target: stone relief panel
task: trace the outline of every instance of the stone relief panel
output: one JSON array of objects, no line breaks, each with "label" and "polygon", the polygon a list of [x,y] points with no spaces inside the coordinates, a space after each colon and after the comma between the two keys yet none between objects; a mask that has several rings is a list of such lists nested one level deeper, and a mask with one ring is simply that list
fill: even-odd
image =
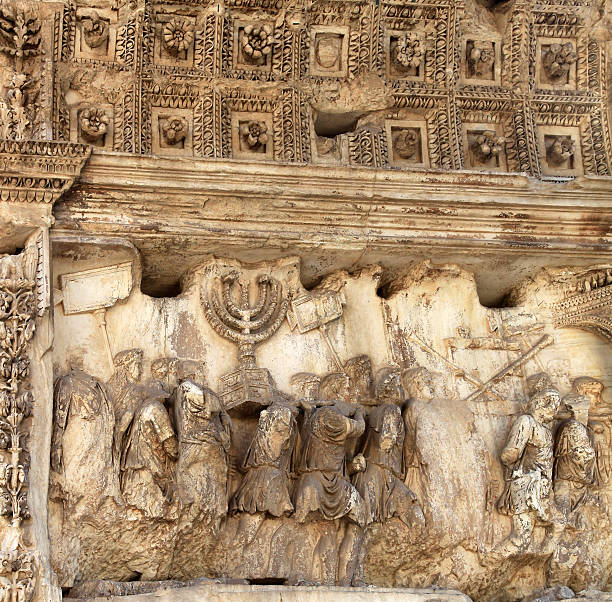
[{"label": "stone relief panel", "polygon": [[[597,335],[560,323],[559,304],[608,287],[607,271],[546,273],[514,290],[506,309],[489,309],[480,305],[473,276],[457,266],[417,263],[384,279],[379,267],[330,274],[309,291],[300,284],[298,257],[254,264],[213,257],[184,276],[180,296],[155,300],[133,286],[139,259],[115,253],[107,264],[95,267],[68,254],[56,259],[54,270],[64,301],[57,305],[50,522],[52,561],[63,588],[102,577],[121,581],[197,578],[244,579],[259,583],[417,586],[434,583],[486,599],[517,590],[517,575],[531,566],[527,590],[559,584],[604,588],[608,569],[602,550],[609,546],[610,412],[606,386],[612,376],[612,367]],[[94,281],[96,294],[71,313],[71,297],[78,282],[84,295]]]},{"label": "stone relief panel", "polygon": [[[589,28],[593,9],[587,2],[575,5],[571,15],[562,1],[534,6],[518,4],[504,10],[457,6],[451,2],[382,2],[378,4],[332,0],[308,6],[276,7],[262,0],[203,5],[146,1],[131,8],[68,4],[56,9],[53,46],[52,135],[57,140],[86,141],[97,148],[133,153],[251,160],[255,153],[279,162],[318,162],[400,169],[436,168],[482,170],[521,172],[547,179],[562,180],[584,174],[609,175],[611,158],[606,85],[606,50],[599,34]],[[410,161],[392,152],[383,121],[406,109],[426,114],[429,160]],[[464,123],[483,123],[482,117],[463,112],[493,114],[507,145],[505,160],[476,161],[465,140]],[[4,84],[5,128],[18,128],[16,114],[31,111],[26,121],[34,123],[34,80],[20,67]],[[554,165],[541,139],[547,128],[560,129],[579,127],[574,143],[574,167]],[[273,144],[257,143],[257,151],[241,142],[233,112],[253,113],[251,128],[261,129]],[[169,117],[171,125],[159,132],[158,111]],[[323,111],[330,126],[321,128],[318,116]],[[4,29],[8,37],[12,26],[9,18]],[[369,96],[374,85],[383,93]]]}]

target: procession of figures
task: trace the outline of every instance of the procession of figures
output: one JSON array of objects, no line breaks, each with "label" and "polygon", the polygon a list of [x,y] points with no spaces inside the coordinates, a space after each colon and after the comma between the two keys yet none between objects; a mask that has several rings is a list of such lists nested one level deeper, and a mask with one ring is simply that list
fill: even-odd
[{"label": "procession of figures", "polygon": [[[445,395],[444,376],[419,366],[402,369],[387,366],[374,375],[369,357],[357,356],[346,362],[344,371],[321,376],[303,372],[292,376],[290,394],[274,388],[258,412],[246,419],[238,413],[233,421],[217,394],[205,385],[200,364],[196,361],[162,357],[150,363],[151,381],[142,384],[143,354],[139,348],[115,354],[113,375],[106,384],[81,371],[73,370],[58,379],[55,386],[55,417],[52,445],[52,468],[67,485],[62,495],[71,502],[72,513],[91,511],[92,499],[101,504],[109,497],[153,520],[175,520],[180,516],[197,517],[217,533],[227,515],[241,517],[239,533],[255,530],[266,517],[291,517],[300,524],[312,520],[344,521],[344,534],[337,552],[337,584],[361,585],[369,531],[395,516],[418,535],[424,531],[422,462],[416,437],[416,426],[422,406]],[[564,562],[553,554],[564,529],[579,531],[585,526],[584,505],[606,503],[597,492],[608,484],[612,471],[612,409],[602,401],[603,383],[588,376],[574,379],[572,392],[562,398],[546,372],[528,377],[529,398],[526,411],[515,419],[499,459],[505,468],[505,488],[496,507],[512,518],[512,534],[483,554],[483,564],[522,553],[530,546],[535,525],[547,527],[543,552],[553,555],[551,564]],[[250,439],[242,449],[235,449],[237,421],[249,429]]]}]

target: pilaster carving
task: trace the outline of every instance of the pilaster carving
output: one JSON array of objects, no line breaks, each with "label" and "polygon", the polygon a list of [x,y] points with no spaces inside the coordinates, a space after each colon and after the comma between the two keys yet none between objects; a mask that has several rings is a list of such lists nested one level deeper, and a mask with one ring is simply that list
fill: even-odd
[{"label": "pilaster carving", "polygon": [[36,246],[32,246],[20,255],[6,255],[0,258],[0,454],[2,461],[0,468],[0,513],[4,533],[0,547],[0,591],[4,599],[28,602],[33,596],[36,580],[36,552],[31,545],[26,530],[31,517],[28,501],[29,474],[30,466],[29,443],[32,410],[34,399],[29,387],[30,363],[28,348],[34,334],[37,311],[36,274],[39,257]]}]

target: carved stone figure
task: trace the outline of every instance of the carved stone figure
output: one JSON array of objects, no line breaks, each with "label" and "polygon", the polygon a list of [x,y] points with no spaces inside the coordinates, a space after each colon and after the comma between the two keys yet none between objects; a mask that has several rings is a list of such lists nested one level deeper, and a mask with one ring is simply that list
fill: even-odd
[{"label": "carved stone figure", "polygon": [[107,42],[109,35],[109,26],[108,21],[102,19],[96,11],[92,10],[82,17],[82,26],[83,36],[86,43],[90,48],[98,48]]},{"label": "carved stone figure", "polygon": [[79,114],[79,126],[81,135],[85,141],[95,144],[99,144],[107,131],[110,118],[106,111],[100,108],[91,107],[82,110]]},{"label": "carved stone figure", "polygon": [[392,57],[399,67],[404,69],[417,68],[422,62],[424,53],[423,44],[420,37],[412,33],[406,33],[397,37],[397,42],[392,53]]},{"label": "carved stone figure", "polygon": [[109,395],[114,410],[115,422],[113,445],[113,453],[116,465],[119,465],[122,442],[125,433],[132,419],[142,400],[143,390],[139,383],[142,376],[142,361],[143,353],[141,349],[131,349],[117,353],[113,359],[115,370],[107,384],[106,389]]},{"label": "carved stone figure", "polygon": [[232,500],[230,510],[234,512],[247,512],[252,514],[258,512],[267,513],[277,517],[290,514],[294,509],[290,498],[289,487],[290,454],[294,444],[296,423],[291,408],[281,405],[272,405],[260,413],[257,430],[242,465],[245,475]]},{"label": "carved stone figure", "polygon": [[[365,427],[363,412],[359,406],[352,406],[341,401],[308,410],[303,429],[303,441],[298,471],[299,475],[294,494],[295,518],[300,523],[317,516],[326,520],[334,520],[346,517],[350,521],[338,553],[338,582],[342,585],[350,585],[356,570],[362,538],[362,529],[369,519],[364,501],[349,480],[346,459],[346,447],[349,439],[361,436]],[[343,390],[348,394],[348,377],[341,373],[333,373],[322,380],[321,397],[328,398]],[[362,463],[356,470],[364,469]]]},{"label": "carved stone figure", "polygon": [[404,453],[406,474],[405,481],[410,490],[415,493],[422,505],[427,497],[427,488],[425,476],[425,464],[421,456],[417,440],[418,422],[424,405],[432,401],[435,395],[434,387],[436,379],[442,378],[440,374],[431,372],[423,367],[405,369],[401,374],[401,381],[408,400],[404,413],[405,433]]},{"label": "carved stone figure", "polygon": [[174,475],[173,467],[178,455],[178,443],[164,402],[169,396],[163,389],[152,389],[147,392],[142,405],[135,413],[124,439],[120,466],[121,474],[120,482],[122,494],[126,504],[139,508],[148,518],[159,518],[163,516],[171,493],[170,484]]},{"label": "carved stone figure", "polygon": [[552,80],[559,80],[567,76],[571,65],[577,61],[577,55],[571,42],[567,42],[562,44],[558,43],[551,44],[543,53],[542,60],[542,64],[547,75]]},{"label": "carved stone figure", "polygon": [[267,144],[269,136],[267,132],[268,129],[266,123],[262,121],[250,121],[240,126],[240,135],[242,139],[251,150],[255,150],[263,147]]},{"label": "carved stone figure", "polygon": [[589,377],[579,377],[572,382],[572,389],[576,394],[588,397],[590,401],[589,417],[588,426],[591,432],[596,456],[596,461],[594,471],[594,488],[603,489],[609,484],[612,473],[612,404],[606,403],[602,398],[604,387],[602,381]]},{"label": "carved stone figure", "polygon": [[365,355],[361,355],[350,359],[345,363],[344,370],[349,377],[350,385],[350,395],[351,401],[365,405],[372,405],[375,403],[374,394],[374,380],[371,361],[369,357]]},{"label": "carved stone figure", "polygon": [[189,126],[187,120],[181,117],[168,117],[163,123],[162,128],[162,136],[167,145],[177,145],[184,141],[187,135]]},{"label": "carved stone figure", "polygon": [[79,370],[74,370],[56,380],[54,395],[54,421],[51,448],[51,465],[53,470],[60,475],[61,497],[67,500],[71,507],[73,517],[86,509],[92,512],[109,496],[119,496],[118,465],[113,455],[113,431],[115,422],[113,409],[104,387],[97,379]]},{"label": "carved stone figure", "polygon": [[178,495],[181,505],[189,508],[191,517],[204,516],[217,532],[221,519],[226,515],[228,508],[227,489],[228,453],[231,441],[231,421],[225,411],[221,409],[218,397],[212,391],[197,384],[190,380],[185,380],[179,385],[176,396],[177,412],[177,426],[179,446],[179,458],[176,466]]},{"label": "carved stone figure", "polygon": [[481,164],[485,164],[495,157],[496,157],[503,151],[505,140],[503,137],[497,135],[495,131],[491,130],[487,130],[476,135],[471,145],[471,150],[476,161]]},{"label": "carved stone figure", "polygon": [[367,512],[373,522],[383,522],[396,515],[407,527],[420,526],[424,523],[424,518],[415,494],[404,483],[405,474],[403,452],[405,433],[401,410],[397,405],[387,403],[372,410],[368,417],[368,428],[362,452],[366,463],[366,471],[356,473],[353,479],[353,483],[365,501]]},{"label": "carved stone figure", "polygon": [[553,436],[549,425],[559,409],[560,397],[557,389],[540,389],[531,396],[529,403],[529,413],[521,415],[514,421],[505,446],[501,453],[501,462],[506,468],[506,487],[498,503],[499,511],[511,516],[513,526],[511,535],[494,549],[491,555],[505,557],[525,551],[531,542],[532,535],[536,523],[552,526],[553,533],[547,538],[544,549],[548,550],[556,537],[562,532],[564,526],[562,518],[552,502],[551,496],[553,469]]},{"label": "carved stone figure", "polygon": [[554,476],[554,484],[555,502],[567,518],[584,502],[590,487],[593,485],[595,461],[595,453],[587,427],[590,402],[589,398],[583,395],[571,394],[563,399],[565,407],[570,413],[572,417],[560,425],[556,434]]},{"label": "carved stone figure", "polygon": [[572,158],[574,154],[575,148],[573,140],[568,136],[553,136],[552,144],[549,145],[546,150],[546,157],[549,164],[557,166],[561,166]]},{"label": "carved stone figure", "polygon": [[165,48],[169,54],[176,56],[188,50],[194,41],[194,35],[193,28],[187,19],[183,19],[179,17],[176,17],[164,24],[162,31],[162,40]]},{"label": "carved stone figure", "polygon": [[346,478],[345,443],[348,438],[360,436],[364,432],[365,425],[362,411],[355,407],[353,417],[346,417],[338,407],[333,405],[316,408],[305,425],[306,432],[299,469],[300,475],[296,486],[295,501],[295,517],[300,522],[304,522],[311,513],[318,513],[327,520],[333,520],[347,516],[362,526],[365,524],[367,515],[363,500]]},{"label": "carved stone figure", "polygon": [[266,61],[266,56],[272,52],[273,44],[273,38],[271,25],[265,24],[261,25],[253,24],[249,24],[242,30],[241,43],[242,51],[248,60],[256,64],[262,64]]},{"label": "carved stone figure", "polygon": [[399,132],[393,143],[393,147],[398,156],[404,159],[409,159],[415,156],[419,150],[420,140],[419,131],[414,128],[406,128]]},{"label": "carved stone figure", "polygon": [[470,77],[481,77],[488,74],[487,73],[495,59],[495,54],[493,42],[489,41],[474,41],[470,46],[467,56],[468,66],[468,73]]},{"label": "carved stone figure", "polygon": [[291,377],[291,383],[292,393],[296,401],[304,400],[310,404],[314,404],[319,397],[321,378],[314,374],[304,372],[296,374]]},{"label": "carved stone figure", "polygon": [[376,379],[375,395],[378,406],[391,403],[402,407],[405,401],[405,397],[401,382],[401,378],[399,370],[393,367],[383,367],[377,372]]}]

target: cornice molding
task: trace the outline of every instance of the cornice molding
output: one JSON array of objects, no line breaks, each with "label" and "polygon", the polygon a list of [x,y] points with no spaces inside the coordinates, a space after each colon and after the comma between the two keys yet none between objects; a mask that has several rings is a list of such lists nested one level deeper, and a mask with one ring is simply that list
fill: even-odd
[{"label": "cornice molding", "polygon": [[0,140],[0,202],[53,204],[73,184],[91,153],[91,149],[86,145],[54,141]]},{"label": "cornice molding", "polygon": [[140,191],[157,188],[163,183],[165,195],[172,196],[187,193],[191,196],[217,194],[264,194],[264,188],[270,186],[285,197],[334,199],[343,197],[380,200],[452,201],[456,203],[503,205],[513,204],[545,208],[580,206],[609,208],[612,191],[612,178],[601,176],[583,176],[565,183],[544,182],[523,174],[491,173],[468,171],[424,170],[396,170],[320,165],[299,165],[230,160],[200,160],[181,158],[144,157],[121,153],[95,152],[81,175],[81,183],[101,189]]}]

